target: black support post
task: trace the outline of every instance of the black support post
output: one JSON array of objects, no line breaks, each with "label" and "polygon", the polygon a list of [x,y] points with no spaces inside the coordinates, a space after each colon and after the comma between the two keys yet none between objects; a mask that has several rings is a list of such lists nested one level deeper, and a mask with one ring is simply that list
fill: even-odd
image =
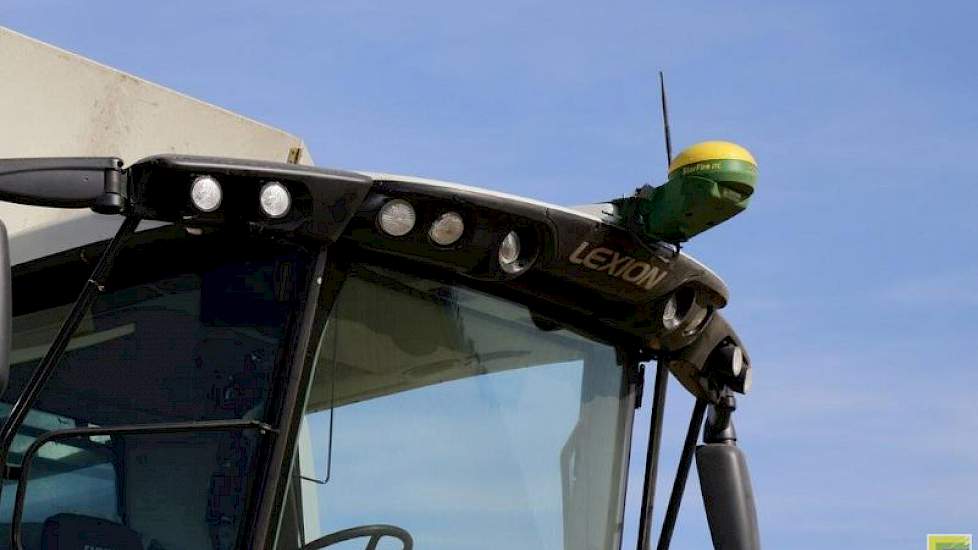
[{"label": "black support post", "polygon": [[643,490],[639,527],[637,550],[651,550],[652,524],[655,492],[665,404],[668,384],[668,370],[661,361],[656,366],[656,373],[652,403],[645,469],[645,482]]},{"label": "black support post", "polygon": [[700,431],[703,423],[707,402],[702,399],[697,399],[693,409],[677,471],[665,516],[657,547],[657,550],[668,550],[677,518],[690,468]]}]

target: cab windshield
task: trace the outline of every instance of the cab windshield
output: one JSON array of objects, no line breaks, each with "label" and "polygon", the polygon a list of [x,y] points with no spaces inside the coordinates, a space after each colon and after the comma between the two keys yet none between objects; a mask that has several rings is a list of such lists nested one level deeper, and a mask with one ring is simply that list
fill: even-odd
[{"label": "cab windshield", "polygon": [[[140,550],[233,550],[247,547],[264,491],[276,436],[267,431],[235,428],[202,430],[202,423],[264,422],[283,434],[287,422],[301,422],[290,482],[278,530],[277,549],[370,548],[368,541],[336,535],[352,528],[382,524],[409,534],[418,549],[527,549],[584,550],[619,547],[626,464],[634,401],[634,379],[613,346],[592,340],[516,303],[450,283],[375,266],[330,267],[325,276],[340,287],[333,299],[321,298],[316,325],[329,312],[311,364],[292,366],[293,347],[315,284],[313,251],[286,241],[238,238],[218,232],[192,235],[172,226],[138,234],[119,256],[105,289],[73,334],[64,355],[19,429],[7,457],[11,472],[0,497],[0,550],[17,547],[11,540],[19,535],[23,548],[120,548]],[[17,266],[10,384],[0,403],[0,415],[7,415],[27,385],[98,254],[98,244]],[[311,368],[302,418],[283,418],[285,387],[302,379],[285,374]],[[182,430],[132,433],[132,425],[153,426],[184,424]],[[399,541],[385,536],[376,549],[401,549]]]},{"label": "cab windshield", "polygon": [[[358,526],[383,523],[408,531],[416,548],[453,550],[540,549],[580,550],[619,547],[626,460],[634,394],[614,349],[535,316],[525,307],[466,288],[376,267],[353,267],[343,285],[321,340],[299,440],[296,467],[278,548],[320,547],[318,541],[335,540],[329,534]],[[344,543],[338,540],[332,548],[364,548],[365,539]],[[378,548],[402,548],[396,540],[384,538]]]}]

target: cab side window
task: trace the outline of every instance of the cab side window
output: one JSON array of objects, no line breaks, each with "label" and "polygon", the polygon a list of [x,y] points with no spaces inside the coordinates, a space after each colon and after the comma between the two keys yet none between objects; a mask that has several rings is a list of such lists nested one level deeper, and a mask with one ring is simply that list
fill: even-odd
[{"label": "cab side window", "polygon": [[[43,433],[65,429],[224,420],[266,420],[275,364],[285,355],[290,324],[297,313],[310,262],[308,252],[295,246],[219,234],[189,237],[181,228],[167,227],[137,234],[116,261],[107,286],[72,337],[65,353],[18,433],[7,459],[10,465],[19,465],[27,448]],[[237,547],[257,467],[255,458],[261,435],[246,430],[203,432],[190,431],[161,435],[76,437],[45,443],[32,461],[21,528],[25,549],[44,548],[47,534],[99,531],[110,540],[130,541],[110,547],[170,550],[229,550]],[[100,251],[96,249],[69,252],[16,268],[14,283],[14,326],[10,383],[0,408],[5,417],[52,341]],[[16,484],[4,485],[0,510],[0,550],[10,548],[10,520]]]}]

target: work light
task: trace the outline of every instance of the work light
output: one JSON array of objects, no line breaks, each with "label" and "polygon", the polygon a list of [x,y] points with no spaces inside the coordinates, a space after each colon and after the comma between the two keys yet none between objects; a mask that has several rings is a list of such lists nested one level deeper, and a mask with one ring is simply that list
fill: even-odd
[{"label": "work light", "polygon": [[447,212],[438,217],[429,229],[429,237],[435,243],[442,246],[447,246],[456,242],[461,236],[464,230],[464,223],[462,218],[457,212]]},{"label": "work light", "polygon": [[716,347],[707,359],[707,368],[716,373],[723,382],[734,391],[745,394],[750,391],[752,380],[751,368],[746,359],[742,348],[731,342],[725,342]]},{"label": "work light", "polygon": [[378,217],[378,224],[383,231],[389,235],[397,237],[404,236],[412,230],[416,222],[416,216],[415,211],[411,204],[406,201],[399,199],[392,199],[381,207]]},{"label": "work light", "polygon": [[678,289],[669,296],[664,306],[662,316],[662,323],[664,328],[668,331],[673,331],[680,327],[686,319],[695,301],[695,291],[687,286]]},{"label": "work light", "polygon": [[707,317],[710,312],[710,308],[699,306],[697,305],[694,313],[690,315],[683,332],[683,336],[692,336],[702,327]]},{"label": "work light", "polygon": [[499,249],[498,255],[500,266],[507,273],[515,274],[524,270],[526,266],[520,263],[521,246],[519,237],[515,231],[511,231],[504,237]]},{"label": "work light", "polygon": [[217,180],[210,176],[199,176],[193,181],[190,194],[192,202],[197,209],[203,212],[213,212],[220,206],[222,199],[222,190],[220,185]]},{"label": "work light", "polygon": [[291,205],[291,195],[284,185],[278,182],[273,181],[265,184],[261,189],[259,198],[261,208],[265,215],[271,218],[280,218],[284,216],[289,212]]}]

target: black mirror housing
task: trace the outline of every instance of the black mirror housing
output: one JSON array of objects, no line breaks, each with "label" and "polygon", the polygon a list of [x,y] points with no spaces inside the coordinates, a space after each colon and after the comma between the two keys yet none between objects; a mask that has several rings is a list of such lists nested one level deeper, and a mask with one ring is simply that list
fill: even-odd
[{"label": "black mirror housing", "polygon": [[736,445],[721,443],[712,443],[698,447],[695,454],[701,489],[708,521],[714,546],[717,550],[760,550],[760,538],[752,487],[744,453]]},{"label": "black mirror housing", "polygon": [[118,213],[123,207],[124,180],[121,160],[113,157],[80,157],[76,158],[46,158],[0,159],[0,200],[18,204],[62,208],[90,208],[103,213]]}]

